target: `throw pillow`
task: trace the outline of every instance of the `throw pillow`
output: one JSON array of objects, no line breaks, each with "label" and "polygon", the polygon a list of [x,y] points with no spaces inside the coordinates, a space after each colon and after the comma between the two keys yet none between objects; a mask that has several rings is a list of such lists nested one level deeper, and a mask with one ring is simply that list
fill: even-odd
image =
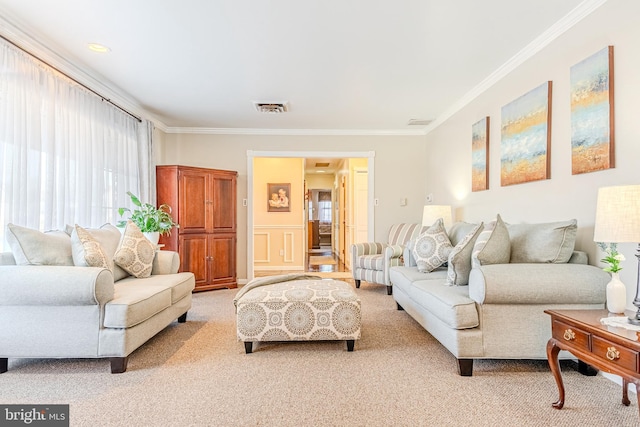
[{"label": "throw pillow", "polygon": [[509,233],[511,241],[511,263],[564,263],[568,262],[574,250],[577,231],[577,220],[574,219],[567,221],[537,224],[517,224],[508,226]]},{"label": "throw pillow", "polygon": [[443,220],[440,218],[430,227],[419,235],[416,239],[412,254],[415,259],[419,271],[425,273],[431,272],[446,262],[453,247],[451,244],[445,229]]},{"label": "throw pillow", "polygon": [[509,263],[511,250],[509,233],[507,228],[499,214],[495,220],[486,225],[478,237],[474,246],[472,254],[472,267],[477,269],[480,265],[497,264],[504,264]]},{"label": "throw pillow", "polygon": [[76,224],[71,236],[73,262],[77,266],[82,266],[106,268],[113,272],[113,267],[111,259],[105,252],[99,242],[95,239],[91,233],[82,227]]},{"label": "throw pillow", "polygon": [[132,221],[128,221],[125,228],[120,245],[114,256],[115,263],[129,273],[138,278],[150,277],[155,255],[155,247]]},{"label": "throw pillow", "polygon": [[469,280],[469,276],[471,269],[471,259],[473,250],[475,243],[483,229],[483,223],[480,223],[457,244],[450,253],[448,260],[448,264],[447,285],[467,285]]},{"label": "throw pillow", "polygon": [[5,236],[13,255],[17,265],[57,265],[70,266],[74,265],[72,257],[71,242],[69,236],[65,233],[61,231],[51,231],[43,233],[37,230],[19,226],[9,223],[6,227]]}]

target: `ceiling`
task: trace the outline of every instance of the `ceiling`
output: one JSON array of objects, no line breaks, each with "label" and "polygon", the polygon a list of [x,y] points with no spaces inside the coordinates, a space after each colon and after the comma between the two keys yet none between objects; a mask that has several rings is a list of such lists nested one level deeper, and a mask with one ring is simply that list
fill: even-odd
[{"label": "ceiling", "polygon": [[[0,0],[0,31],[6,36],[8,25],[57,54],[48,58],[80,80],[99,82],[102,87],[119,95],[113,98],[167,131],[254,132],[274,130],[304,130],[329,133],[424,133],[425,126],[408,126],[409,119],[437,120],[483,85],[487,86],[488,79],[560,21],[573,22],[566,17],[599,0],[375,0],[189,0],[180,2],[173,0]],[[279,114],[258,113],[252,102],[288,102],[289,112]],[[86,47],[91,41],[106,45],[112,50],[105,54],[94,53]]]}]

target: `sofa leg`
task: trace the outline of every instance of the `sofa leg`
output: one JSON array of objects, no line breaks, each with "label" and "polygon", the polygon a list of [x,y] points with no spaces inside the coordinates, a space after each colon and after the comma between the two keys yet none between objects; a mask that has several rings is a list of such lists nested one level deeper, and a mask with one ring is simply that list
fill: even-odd
[{"label": "sofa leg", "polygon": [[457,359],[458,365],[458,372],[460,376],[472,376],[473,368],[473,359]]},{"label": "sofa leg", "polygon": [[355,340],[346,340],[347,347],[347,351],[350,352],[352,352],[354,349]]},{"label": "sofa leg", "polygon": [[402,311],[404,311],[404,309],[400,304],[396,302],[397,308],[397,310]]},{"label": "sofa leg", "polygon": [[392,286],[387,286],[387,295],[392,295]]},{"label": "sofa leg", "polygon": [[578,367],[578,369],[577,369],[579,373],[585,376],[596,376],[598,372],[598,370],[592,366],[580,360],[577,361]]},{"label": "sofa leg", "polygon": [[247,354],[251,354],[252,352],[252,342],[244,342],[245,349],[245,353]]},{"label": "sofa leg", "polygon": [[126,357],[112,357],[110,358],[111,368],[111,373],[114,374],[123,373],[126,371],[128,362],[128,356]]},{"label": "sofa leg", "polygon": [[177,319],[179,323],[185,323],[187,319],[187,312],[186,312],[183,314]]},{"label": "sofa leg", "polygon": [[355,284],[356,288],[360,288],[361,280],[356,279],[355,282]]},{"label": "sofa leg", "polygon": [[8,368],[8,358],[0,358],[0,374],[3,373],[7,372]]}]

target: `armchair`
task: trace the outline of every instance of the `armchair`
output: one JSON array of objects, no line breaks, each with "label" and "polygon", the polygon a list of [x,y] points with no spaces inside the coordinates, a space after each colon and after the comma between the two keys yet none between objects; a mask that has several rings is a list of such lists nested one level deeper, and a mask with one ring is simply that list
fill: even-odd
[{"label": "armchair", "polygon": [[392,295],[392,285],[389,279],[389,269],[393,266],[403,265],[402,261],[402,257],[405,244],[412,239],[418,237],[422,229],[420,224],[401,223],[392,226],[390,230],[386,243],[378,242],[371,242],[352,244],[350,249],[352,274],[356,285],[356,289],[360,287],[361,280],[387,286],[387,291],[388,295]]}]

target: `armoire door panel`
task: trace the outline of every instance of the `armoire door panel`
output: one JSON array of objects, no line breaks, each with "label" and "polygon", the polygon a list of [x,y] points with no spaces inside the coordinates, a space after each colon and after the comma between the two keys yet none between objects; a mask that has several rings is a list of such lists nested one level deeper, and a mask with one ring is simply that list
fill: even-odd
[{"label": "armoire door panel", "polygon": [[235,178],[215,176],[213,180],[213,226],[216,231],[236,231],[236,182]]},{"label": "armoire door panel", "polygon": [[179,242],[180,246],[181,271],[189,271],[194,274],[196,283],[196,290],[199,285],[206,284],[209,280],[208,235],[185,234],[180,236]]},{"label": "armoire door panel", "polygon": [[208,174],[201,172],[186,170],[181,170],[179,182],[179,204],[180,206],[178,219],[181,233],[203,233],[207,231],[208,202],[209,202],[207,194],[208,186]]},{"label": "armoire door panel", "polygon": [[235,257],[236,251],[236,239],[235,235],[223,236],[216,235],[211,238],[210,243],[211,241],[210,253],[212,254],[213,260],[212,279],[214,283],[222,281],[236,281],[236,261]]}]

